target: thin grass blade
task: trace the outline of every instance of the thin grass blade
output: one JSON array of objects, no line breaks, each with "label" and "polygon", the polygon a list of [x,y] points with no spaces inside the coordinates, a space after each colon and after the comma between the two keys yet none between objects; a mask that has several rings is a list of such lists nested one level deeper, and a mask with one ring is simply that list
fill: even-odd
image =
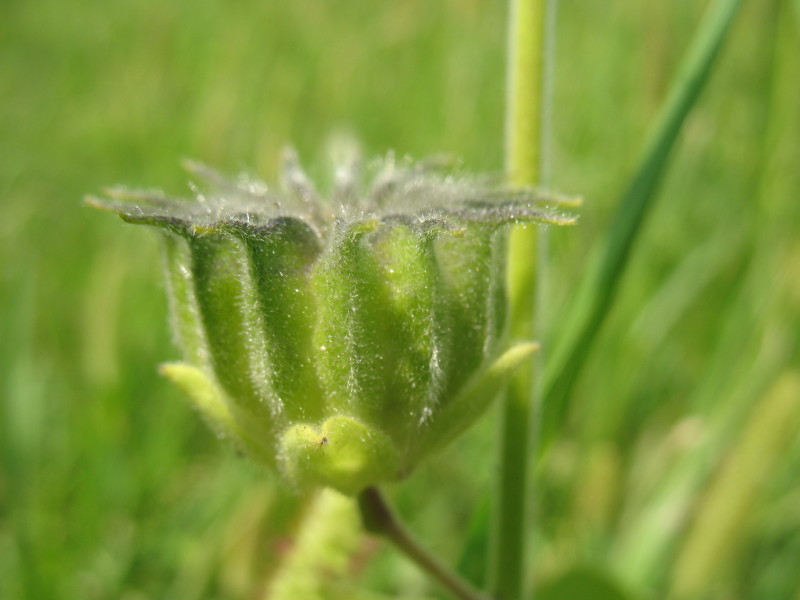
[{"label": "thin grass blade", "polygon": [[636,239],[654,203],[658,186],[665,172],[676,141],[688,116],[709,80],[718,55],[743,0],[716,0],[707,13],[697,32],[676,78],[666,102],[645,146],[639,167],[622,197],[610,231],[601,243],[581,285],[577,300],[562,336],[545,368],[543,387],[543,407],[540,451],[545,449],[568,410],[572,389],[589,355],[594,341],[615,298]]}]

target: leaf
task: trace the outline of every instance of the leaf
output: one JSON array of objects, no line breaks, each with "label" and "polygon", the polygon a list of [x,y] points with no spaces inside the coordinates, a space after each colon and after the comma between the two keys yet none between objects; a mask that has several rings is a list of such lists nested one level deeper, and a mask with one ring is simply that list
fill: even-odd
[{"label": "leaf", "polygon": [[239,425],[230,412],[222,389],[200,369],[185,363],[167,363],[160,366],[160,372],[184,392],[212,430],[219,436],[230,442],[233,446],[249,455],[258,462],[266,466],[273,466],[274,460],[269,436],[259,435],[260,432],[248,432]]},{"label": "leaf", "polygon": [[666,169],[676,141],[689,114],[711,76],[713,66],[742,0],[716,0],[709,11],[695,36],[662,111],[648,139],[637,170],[621,199],[611,229],[598,250],[583,281],[569,320],[545,369],[543,387],[542,437],[540,450],[546,448],[567,413],[572,389],[589,355],[593,344],[617,293],[636,239],[654,203],[657,189]]},{"label": "leaf", "polygon": [[471,382],[465,388],[442,412],[432,425],[425,443],[424,453],[430,452],[444,445],[473,423],[475,419],[502,390],[507,385],[518,368],[539,349],[537,343],[522,343],[513,347],[498,358]]}]

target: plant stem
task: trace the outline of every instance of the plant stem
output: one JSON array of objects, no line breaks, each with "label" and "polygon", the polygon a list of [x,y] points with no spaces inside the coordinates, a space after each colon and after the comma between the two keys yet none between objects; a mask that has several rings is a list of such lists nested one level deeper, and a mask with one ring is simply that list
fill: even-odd
[{"label": "plant stem", "polygon": [[489,600],[487,596],[478,591],[420,544],[400,521],[380,491],[374,487],[368,487],[358,495],[358,504],[365,529],[375,535],[381,536],[392,542],[397,548],[421,568],[453,593],[459,600]]},{"label": "plant stem", "polygon": [[[526,364],[510,386],[502,408],[500,444],[500,475],[494,512],[489,571],[489,580],[492,593],[503,600],[519,600],[525,596],[525,567],[528,563],[525,539],[528,532],[529,466],[534,428],[534,414],[536,403],[534,380],[534,359]],[[510,184],[531,186],[539,183],[541,174],[544,83],[544,58],[547,0],[510,0],[506,141],[506,170]],[[512,231],[510,242],[509,267],[509,292],[511,304],[511,336],[519,341],[535,339],[535,313],[537,276],[536,267],[539,239],[536,227]]]}]

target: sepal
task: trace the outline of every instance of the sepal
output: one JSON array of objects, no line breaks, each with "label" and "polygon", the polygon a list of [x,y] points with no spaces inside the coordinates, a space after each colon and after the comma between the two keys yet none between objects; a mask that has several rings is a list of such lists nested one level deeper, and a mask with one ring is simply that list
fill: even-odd
[{"label": "sepal", "polygon": [[238,450],[248,455],[257,462],[269,467],[275,465],[273,437],[269,431],[253,431],[253,425],[241,427],[229,410],[229,400],[226,399],[224,391],[207,375],[201,369],[185,363],[163,363],[159,369],[160,373],[177,386],[190,400],[195,408],[216,435],[228,442]]},{"label": "sepal", "polygon": [[398,459],[390,438],[378,430],[370,427],[357,419],[346,416],[335,416],[325,420],[319,428],[309,424],[296,424],[289,428],[283,435],[280,441],[279,461],[283,472],[297,485],[302,487],[325,485],[333,488],[347,495],[355,495],[367,486],[396,479]]}]

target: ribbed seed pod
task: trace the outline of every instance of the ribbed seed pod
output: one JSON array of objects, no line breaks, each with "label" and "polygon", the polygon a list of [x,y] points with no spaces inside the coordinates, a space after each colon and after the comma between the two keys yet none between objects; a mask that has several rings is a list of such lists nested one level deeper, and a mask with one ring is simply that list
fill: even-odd
[{"label": "ribbed seed pod", "polygon": [[458,178],[409,163],[398,167],[391,158],[385,161],[369,186],[359,193],[357,172],[340,173],[331,204],[321,199],[290,154],[285,171],[285,192],[277,193],[249,180],[233,184],[205,167],[191,167],[210,184],[193,203],[157,195],[118,192],[109,200],[92,200],[93,204],[116,211],[127,221],[158,226],[164,230],[164,260],[176,340],[183,350],[185,362],[164,365],[161,370],[189,395],[214,430],[264,465],[276,467],[298,486],[327,485],[354,495],[366,486],[405,477],[421,459],[447,443],[477,419],[518,365],[536,348],[528,342],[504,351],[506,224],[529,222],[568,224],[573,220],[540,205],[550,198],[527,190],[503,190],[476,179]]},{"label": "ribbed seed pod", "polygon": [[309,271],[321,251],[320,240],[307,224],[296,218],[278,218],[256,231],[239,226],[230,228],[244,243],[261,319],[270,369],[269,382],[281,409],[285,411],[288,418],[314,420],[321,418],[323,409],[323,395],[315,368],[313,341],[316,305],[311,289]]}]

